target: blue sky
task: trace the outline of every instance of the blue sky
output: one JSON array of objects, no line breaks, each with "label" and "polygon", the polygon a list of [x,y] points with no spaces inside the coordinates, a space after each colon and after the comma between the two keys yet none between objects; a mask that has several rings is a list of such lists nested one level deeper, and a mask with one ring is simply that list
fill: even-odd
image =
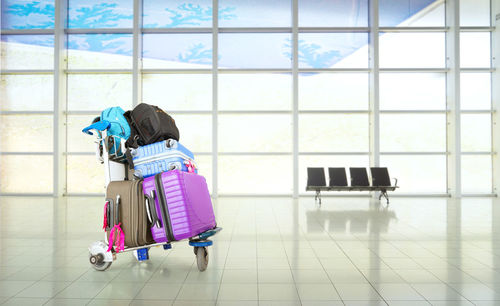
[{"label": "blue sky", "polygon": [[[251,68],[262,66],[266,68],[285,68],[290,66],[290,35],[254,34],[256,40],[240,35],[221,37],[219,60],[223,67],[239,67],[243,55]],[[219,26],[235,27],[246,26],[287,27],[291,26],[291,0],[219,0]],[[212,0],[172,1],[144,0],[144,27],[212,27]],[[210,35],[194,34],[173,34],[165,35],[147,34],[144,40],[144,57],[179,62],[185,62],[210,65],[212,52]],[[132,28],[133,12],[133,0],[69,0],[69,28]],[[299,26],[318,26],[318,21],[323,26],[367,26],[367,12],[368,0],[304,0],[299,2]],[[365,35],[334,35],[323,34],[309,35],[305,34],[300,37],[299,51],[301,67],[326,68],[368,43]],[[54,0],[2,0],[1,5],[2,29],[49,29],[54,27]],[[132,36],[127,34],[94,34],[90,35],[69,35],[68,46],[71,49],[126,55],[132,55]],[[394,26],[407,19],[436,0],[380,0],[380,18],[381,26]],[[48,46],[53,45],[52,36],[2,36],[2,41]],[[267,52],[268,56],[260,56]]]}]

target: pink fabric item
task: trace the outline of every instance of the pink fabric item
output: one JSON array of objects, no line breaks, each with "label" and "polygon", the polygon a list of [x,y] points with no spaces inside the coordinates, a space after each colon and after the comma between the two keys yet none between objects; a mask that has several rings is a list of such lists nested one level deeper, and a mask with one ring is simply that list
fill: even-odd
[{"label": "pink fabric item", "polygon": [[189,160],[185,160],[184,163],[187,167],[188,171],[188,173],[194,173],[196,168],[194,164]]},{"label": "pink fabric item", "polygon": [[118,253],[124,250],[124,236],[123,232],[121,228],[121,223],[118,223],[120,224],[114,226],[111,231],[110,234],[110,240],[108,243],[108,248],[107,252],[111,251],[112,247],[113,249],[113,243],[117,249],[114,250]]},{"label": "pink fabric item", "polygon": [[103,225],[103,230],[106,231],[106,229],[108,226],[107,214],[107,210],[109,203],[109,201],[106,201],[104,206],[104,210]]}]

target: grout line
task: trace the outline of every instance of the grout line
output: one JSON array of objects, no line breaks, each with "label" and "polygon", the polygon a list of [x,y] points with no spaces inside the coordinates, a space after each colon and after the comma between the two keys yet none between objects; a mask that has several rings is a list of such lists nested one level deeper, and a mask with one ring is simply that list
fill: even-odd
[{"label": "grout line", "polygon": [[[222,275],[219,284],[217,295],[215,300],[215,304],[217,304],[220,292],[221,286],[222,288],[222,283],[224,276],[226,268],[225,269],[226,265],[229,255],[229,253],[231,249],[232,239],[234,234],[235,228],[234,224],[231,232],[231,236],[230,236],[228,248],[224,262],[224,265],[222,269]],[[239,212],[241,205],[240,203],[238,206],[238,212]],[[218,201],[218,199],[213,200],[216,201]]]},{"label": "grout line", "polygon": [[259,292],[259,258],[258,239],[257,220],[257,207],[258,206],[254,205],[255,208],[254,213],[254,217],[255,235],[256,261],[256,272],[257,278],[256,282],[257,294],[257,305],[260,305]]},{"label": "grout line", "polygon": [[[347,253],[330,234],[318,220],[315,216],[316,222],[323,228],[323,232],[325,232],[330,238],[344,254],[346,257],[353,265],[360,274],[365,278],[368,283],[379,296],[382,300],[384,302],[388,305],[390,304],[386,301],[386,300],[379,292],[375,287],[362,272]],[[354,234],[354,238],[356,238],[358,242],[365,244],[355,235]],[[373,253],[371,249],[367,248],[369,251]],[[339,296],[341,297],[342,301],[343,303],[344,301],[340,295]]]},{"label": "grout line", "polygon": [[[302,302],[295,279],[292,269],[289,256],[286,250],[285,244],[284,244],[283,240],[283,236],[281,230],[281,226],[280,228],[279,224],[274,207],[272,207],[272,210],[275,222],[277,225],[280,236],[281,243],[285,253],[289,267],[290,274],[292,275],[293,282],[298,298],[299,303],[302,305]],[[298,224],[295,225],[298,226]]]},{"label": "grout line", "polygon": [[312,246],[309,240],[306,239],[311,247],[312,250],[316,257],[316,258],[322,267],[324,272],[330,281],[330,282],[334,288],[338,296],[343,304],[346,305],[344,300],[342,298],[332,279],[331,280],[330,276],[326,270],[326,269],[323,264],[319,258],[318,254],[317,254],[315,249]]}]

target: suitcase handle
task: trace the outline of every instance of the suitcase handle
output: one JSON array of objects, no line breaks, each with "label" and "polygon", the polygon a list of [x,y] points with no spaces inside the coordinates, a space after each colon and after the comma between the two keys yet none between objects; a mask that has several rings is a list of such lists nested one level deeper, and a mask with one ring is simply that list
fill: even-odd
[{"label": "suitcase handle", "polygon": [[106,207],[105,214],[105,216],[104,217],[106,222],[104,222],[106,226],[104,229],[106,231],[110,229],[111,229],[112,225],[114,226],[116,224],[110,224],[115,222],[114,221],[112,218],[112,213],[114,201],[111,199],[105,199],[105,203],[108,203]]},{"label": "suitcase handle", "polygon": [[148,218],[151,224],[159,228],[161,227],[159,220],[156,213],[155,204],[155,195],[154,190],[152,190],[150,195],[145,194],[146,199],[146,203],[145,204]]},{"label": "suitcase handle", "polygon": [[120,195],[117,195],[116,200],[115,218],[115,223],[114,223],[115,225],[119,224],[119,209],[120,199],[121,201]]},{"label": "suitcase handle", "polygon": [[165,145],[167,149],[176,148],[177,146],[177,141],[174,139],[167,139],[165,143]]}]

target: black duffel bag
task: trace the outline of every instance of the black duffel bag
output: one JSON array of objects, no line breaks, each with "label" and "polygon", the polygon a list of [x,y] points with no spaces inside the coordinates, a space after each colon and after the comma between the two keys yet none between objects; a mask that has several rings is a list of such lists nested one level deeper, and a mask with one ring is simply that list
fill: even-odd
[{"label": "black duffel bag", "polygon": [[157,106],[150,105],[145,103],[140,103],[131,111],[127,111],[124,115],[128,122],[131,128],[131,135],[126,143],[127,147],[137,148],[137,146],[142,146],[168,139],[172,139],[179,140],[179,131],[173,118]]}]

